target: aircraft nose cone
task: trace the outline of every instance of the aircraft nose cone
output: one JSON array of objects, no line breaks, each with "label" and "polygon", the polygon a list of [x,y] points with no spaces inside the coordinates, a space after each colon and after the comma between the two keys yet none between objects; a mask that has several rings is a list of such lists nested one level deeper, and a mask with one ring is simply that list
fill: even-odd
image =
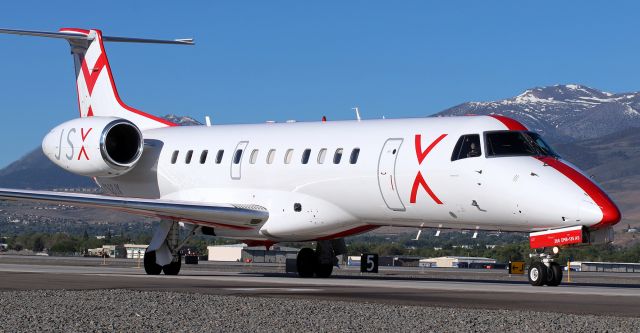
[{"label": "aircraft nose cone", "polygon": [[594,210],[594,207],[583,207],[580,209],[589,216],[596,216],[602,214],[601,220],[595,224],[588,227],[598,229],[614,225],[621,220],[621,213],[619,209],[616,205],[603,190],[590,179],[570,165],[565,163],[561,160],[549,157],[545,157],[540,160],[552,167],[561,173],[582,189],[586,195],[590,197],[600,211]]},{"label": "aircraft nose cone", "polygon": [[622,216],[620,211],[616,204],[605,194],[605,197],[599,205],[603,215],[601,222],[598,225],[602,227],[614,225],[620,221]]}]

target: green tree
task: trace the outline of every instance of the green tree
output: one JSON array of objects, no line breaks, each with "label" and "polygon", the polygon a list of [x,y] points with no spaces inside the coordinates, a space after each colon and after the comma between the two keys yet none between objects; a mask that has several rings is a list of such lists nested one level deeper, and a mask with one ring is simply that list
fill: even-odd
[{"label": "green tree", "polygon": [[40,252],[44,251],[45,245],[45,243],[42,236],[41,235],[37,235],[39,236],[36,236],[33,242],[33,245],[32,250],[35,252]]},{"label": "green tree", "polygon": [[76,241],[69,239],[65,239],[67,240],[62,240],[54,244],[50,249],[51,252],[66,253],[76,252],[78,243]]}]

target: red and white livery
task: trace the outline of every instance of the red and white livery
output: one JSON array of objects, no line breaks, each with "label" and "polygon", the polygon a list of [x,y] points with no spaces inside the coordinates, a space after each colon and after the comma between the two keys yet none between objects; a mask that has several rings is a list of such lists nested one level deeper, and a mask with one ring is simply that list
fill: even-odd
[{"label": "red and white livery", "polygon": [[[75,65],[80,116],[53,129],[43,140],[42,150],[54,163],[71,172],[94,178],[106,195],[94,195],[1,189],[0,198],[7,200],[29,200],[115,209],[135,214],[159,217],[162,221],[145,256],[145,268],[148,274],[177,274],[180,268],[178,221],[194,226],[190,235],[200,232],[266,246],[285,241],[317,241],[317,250],[303,249],[298,256],[299,276],[328,277],[331,273],[335,257],[345,251],[343,238],[383,226],[423,227],[531,232],[531,248],[542,249],[612,241],[612,225],[620,221],[620,211],[603,190],[574,166],[562,159],[539,136],[515,120],[500,115],[482,116],[233,125],[182,127],[125,105],[118,96],[103,42],[124,42],[194,44],[191,40],[156,40],[103,36],[100,30],[66,29],[55,32],[24,31],[0,29],[2,33],[62,38],[70,43]],[[558,285],[562,276],[550,253],[545,252],[542,261],[531,266],[529,277],[533,285]]]}]

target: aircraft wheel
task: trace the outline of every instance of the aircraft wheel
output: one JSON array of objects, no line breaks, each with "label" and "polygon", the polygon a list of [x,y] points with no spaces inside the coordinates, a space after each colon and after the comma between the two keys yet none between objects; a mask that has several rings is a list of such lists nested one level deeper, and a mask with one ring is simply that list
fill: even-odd
[{"label": "aircraft wheel", "polygon": [[541,262],[537,261],[532,264],[529,269],[528,276],[529,283],[533,286],[540,286],[544,285],[547,280],[548,268]]},{"label": "aircraft wheel", "polygon": [[316,277],[321,278],[327,278],[331,276],[333,268],[333,264],[325,264],[317,263],[315,270]]},{"label": "aircraft wheel", "polygon": [[548,271],[547,282],[545,283],[549,286],[556,286],[560,285],[562,280],[563,274],[562,269],[558,263],[554,262],[553,261],[548,269]]},{"label": "aircraft wheel", "polygon": [[161,273],[162,271],[162,266],[158,265],[156,262],[156,253],[155,251],[151,251],[149,252],[145,252],[144,257],[144,268],[147,275],[157,275]]},{"label": "aircraft wheel", "polygon": [[313,277],[316,264],[318,259],[314,250],[310,248],[303,248],[298,253],[296,262],[297,264],[297,269],[299,277],[306,278]]},{"label": "aircraft wheel", "polygon": [[181,268],[181,256],[180,258],[179,256],[177,261],[173,261],[169,264],[162,267],[162,271],[163,270],[165,275],[178,275]]}]

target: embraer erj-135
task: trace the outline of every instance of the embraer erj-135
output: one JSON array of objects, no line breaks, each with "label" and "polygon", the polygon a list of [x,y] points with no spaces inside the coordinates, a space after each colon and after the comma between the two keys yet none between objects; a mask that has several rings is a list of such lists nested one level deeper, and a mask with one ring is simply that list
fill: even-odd
[{"label": "embraer erj-135", "polygon": [[[103,42],[129,42],[192,45],[192,40],[156,40],[103,36],[101,31],[65,28],[57,32],[0,30],[4,33],[65,39],[69,42],[75,66],[80,117],[53,128],[42,141],[42,149],[50,160],[69,172],[93,178],[106,195],[95,195],[8,189],[0,189],[0,199],[33,201],[105,208],[160,218],[161,222],[144,257],[146,274],[178,274],[181,264],[179,249],[191,235],[201,234],[238,239],[252,245],[270,246],[278,242],[316,241],[317,249],[305,248],[297,254],[297,269],[300,277],[330,277],[337,255],[345,253],[344,237],[368,231],[383,226],[424,227],[530,232],[530,245],[538,255],[528,272],[530,284],[555,286],[561,283],[562,271],[554,259],[560,247],[611,242],[614,226],[621,218],[620,211],[603,190],[574,166],[563,160],[539,136],[515,120],[500,115],[377,120],[250,124],[246,125],[180,126],[125,105],[118,96]],[[180,240],[179,221],[191,226],[189,236]]]}]

